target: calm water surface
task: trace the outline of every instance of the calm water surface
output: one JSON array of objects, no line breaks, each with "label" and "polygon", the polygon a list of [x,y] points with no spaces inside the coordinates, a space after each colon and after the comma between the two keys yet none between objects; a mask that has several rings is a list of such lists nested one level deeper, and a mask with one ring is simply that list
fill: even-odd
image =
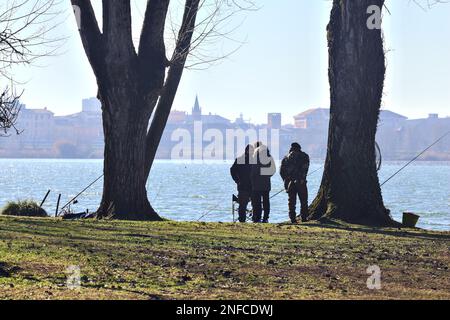
[{"label": "calm water surface", "polygon": [[[231,208],[231,196],[235,190],[235,186],[229,175],[230,162],[190,162],[156,161],[148,185],[149,199],[160,214],[170,219],[191,221],[199,219],[202,215],[209,212],[202,221],[232,221]],[[41,201],[48,188],[52,191],[44,207],[50,213],[54,214],[58,194],[62,192],[62,203],[66,202],[94,180],[102,173],[102,160],[58,160],[0,159],[0,207],[10,200],[29,199]],[[402,212],[407,211],[418,213],[421,217],[419,227],[438,230],[450,230],[450,162],[416,162],[383,187],[383,195],[386,206],[390,209],[394,218],[400,221]],[[92,211],[96,209],[101,198],[102,184],[101,180],[79,198],[79,203],[73,209],[80,212],[88,209]],[[287,195],[283,193],[272,199],[272,209],[271,222],[279,222],[287,220]],[[380,180],[383,181],[405,163],[401,162],[385,162],[380,173]],[[317,191],[320,183],[322,170],[309,177],[309,194],[311,202]],[[278,174],[273,179],[273,193],[282,189],[282,182]],[[312,162],[310,173],[322,166],[322,162]]]}]

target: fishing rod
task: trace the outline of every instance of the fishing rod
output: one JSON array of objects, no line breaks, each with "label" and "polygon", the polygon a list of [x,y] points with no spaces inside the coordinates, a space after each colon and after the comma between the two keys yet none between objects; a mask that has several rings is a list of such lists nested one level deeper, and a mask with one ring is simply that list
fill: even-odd
[{"label": "fishing rod", "polygon": [[401,168],[398,170],[380,185],[380,187],[384,185],[397,175],[407,167],[435,145],[445,138],[446,136],[450,134],[450,131],[448,131],[442,136],[425,149],[416,156]]},{"label": "fishing rod", "polygon": [[222,204],[222,201],[220,201],[220,203],[211,209],[209,210],[200,217],[197,221],[197,222],[201,221],[201,219],[205,217],[215,210],[216,209]]},{"label": "fishing rod", "polygon": [[104,174],[103,174],[95,180],[80,192],[68,202],[60,209],[60,213],[62,211],[74,201],[80,196],[93,185],[102,178],[103,178]]},{"label": "fishing rod", "polygon": [[277,196],[286,190],[284,189],[281,190],[275,194],[270,197],[269,199],[271,199]]},{"label": "fishing rod", "polygon": [[[277,196],[283,192],[287,191],[283,188],[283,189],[271,196],[270,199],[271,199]],[[321,167],[308,174],[307,177],[314,174],[315,173],[322,169],[323,166],[321,166]]]}]

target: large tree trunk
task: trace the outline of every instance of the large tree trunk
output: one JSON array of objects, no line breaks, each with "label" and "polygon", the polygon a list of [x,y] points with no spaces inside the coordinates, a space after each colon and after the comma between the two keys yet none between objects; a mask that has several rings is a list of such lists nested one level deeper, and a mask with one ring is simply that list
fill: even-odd
[{"label": "large tree trunk", "polygon": [[145,141],[146,141],[149,113],[143,111],[145,104],[139,97],[134,96],[132,91],[119,97],[110,93],[105,98],[101,95],[103,110],[103,124],[105,136],[104,165],[104,186],[102,200],[96,215],[100,218],[110,218],[132,220],[161,220],[153,209],[148,200],[146,186],[148,175],[146,168]]},{"label": "large tree trunk", "polygon": [[384,0],[334,0],[328,31],[329,55],[329,78],[331,93],[330,117],[328,147],[324,173],[320,189],[316,198],[310,208],[310,219],[335,218],[349,222],[370,225],[393,225],[388,211],[384,206],[376,168],[375,151],[375,137],[382,95],[385,72],[385,60],[381,30],[367,28],[367,8],[371,5],[377,5],[382,9]]},{"label": "large tree trunk", "polygon": [[[132,26],[131,5],[129,0],[102,0],[103,20],[103,30],[100,29],[90,0],[70,0],[77,9],[80,35],[84,48],[97,80],[100,99],[102,103],[103,123],[105,140],[104,163],[104,187],[102,200],[96,215],[100,218],[111,218],[131,220],[161,220],[148,201],[146,185],[150,170],[173,103],[190,48],[200,0],[186,0],[181,25],[171,61],[167,60],[164,39],[165,22],[170,0],[154,0],[148,1],[141,33],[138,53],[135,48],[132,35]],[[149,129],[149,119],[154,114],[153,120]]]}]

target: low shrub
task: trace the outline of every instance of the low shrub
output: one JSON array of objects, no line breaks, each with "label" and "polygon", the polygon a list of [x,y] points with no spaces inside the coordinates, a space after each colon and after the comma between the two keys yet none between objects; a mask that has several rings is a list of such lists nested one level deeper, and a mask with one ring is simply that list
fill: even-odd
[{"label": "low shrub", "polygon": [[15,216],[36,217],[47,217],[48,215],[46,211],[39,206],[36,202],[29,200],[20,201],[14,202],[15,201],[8,202],[2,210],[1,215]]}]

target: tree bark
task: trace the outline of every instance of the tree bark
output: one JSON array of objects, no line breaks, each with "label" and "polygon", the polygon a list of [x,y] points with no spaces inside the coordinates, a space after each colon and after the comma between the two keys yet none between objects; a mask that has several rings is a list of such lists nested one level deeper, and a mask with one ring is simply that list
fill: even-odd
[{"label": "tree bark", "polygon": [[[97,79],[98,89],[98,97],[101,101],[105,141],[104,162],[104,189],[101,203],[97,212],[98,218],[110,218],[132,220],[161,220],[148,201],[146,185],[155,154],[165,127],[181,77],[190,47],[199,7],[199,0],[186,0],[183,18],[172,61],[167,61],[164,40],[164,28],[170,0],[148,0],[140,41],[139,53],[136,52],[133,42],[131,23],[131,9],[129,0],[103,0],[103,32],[100,31],[91,2],[87,0],[71,0],[72,4],[81,10],[80,33],[84,48]],[[149,124],[152,113],[155,113],[150,128]]]},{"label": "tree bark", "polygon": [[150,220],[154,221],[161,220],[148,201],[146,186],[148,175],[145,170],[146,166],[145,145],[148,124],[149,120],[145,113],[139,111],[134,104],[144,105],[143,101],[139,102],[139,97],[131,96],[133,92],[127,92],[125,96],[121,97],[114,96],[110,94],[105,96],[100,94],[103,107],[103,124],[105,136],[104,165],[104,183],[102,200],[97,213],[97,218],[110,218],[128,220]]},{"label": "tree bark", "polygon": [[348,222],[369,225],[385,226],[394,224],[383,202],[376,166],[375,153],[375,137],[382,96],[385,72],[385,59],[381,29],[368,29],[367,24],[367,8],[371,5],[377,5],[383,9],[384,0],[334,0],[328,29],[329,61],[329,79],[331,94],[330,119],[327,155],[320,189],[310,208],[310,219],[336,218]]}]

